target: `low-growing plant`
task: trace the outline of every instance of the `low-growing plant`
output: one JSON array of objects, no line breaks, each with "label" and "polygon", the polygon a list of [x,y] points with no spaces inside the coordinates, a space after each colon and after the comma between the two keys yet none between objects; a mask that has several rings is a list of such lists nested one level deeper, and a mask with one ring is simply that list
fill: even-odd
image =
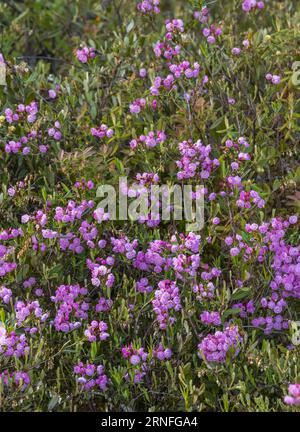
[{"label": "low-growing plant", "polygon": [[[300,110],[299,1],[273,0],[188,1],[147,0],[63,1],[1,1],[0,118],[0,411],[298,411],[300,402],[300,371],[299,359],[300,329],[299,169]],[[144,192],[151,196],[154,186],[192,186],[191,199],[203,198],[203,229],[188,232],[185,218],[151,218],[150,210],[136,219],[118,217],[102,206],[101,186],[115,187],[131,203]],[[165,194],[155,204],[159,211],[166,202]],[[124,188],[119,179],[127,177],[128,187]],[[170,201],[169,210],[177,208]]]}]

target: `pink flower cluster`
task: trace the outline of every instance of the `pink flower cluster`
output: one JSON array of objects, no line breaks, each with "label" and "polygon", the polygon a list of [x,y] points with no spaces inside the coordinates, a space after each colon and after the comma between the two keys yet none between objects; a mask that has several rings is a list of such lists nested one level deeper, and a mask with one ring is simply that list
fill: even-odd
[{"label": "pink flower cluster", "polygon": [[137,10],[145,14],[153,13],[157,14],[160,13],[159,4],[160,4],[160,0],[143,0],[143,1],[137,4]]},{"label": "pink flower cluster", "polygon": [[132,345],[128,345],[130,346],[123,347],[121,350],[122,357],[126,359],[129,358],[131,364],[135,366],[141,363],[142,362],[146,362],[146,361],[148,357],[148,353],[142,348],[135,349]]},{"label": "pink flower cluster", "polygon": [[[178,35],[184,32],[184,25],[182,19],[174,19],[172,20],[166,20],[165,23],[166,28],[165,41],[162,42],[160,41],[157,42],[154,47],[154,52],[156,57],[160,57],[162,56],[168,60],[171,60],[174,56],[178,56],[182,50],[179,44],[173,43],[173,39],[177,39],[177,35]],[[170,45],[169,41],[172,41],[172,44]]]},{"label": "pink flower cluster", "polygon": [[9,304],[10,300],[12,297],[12,293],[11,289],[9,289],[4,286],[3,286],[1,287],[0,288],[0,297],[5,304]]},{"label": "pink flower cluster", "polygon": [[32,277],[30,277],[30,278],[24,281],[23,284],[24,288],[30,288],[36,284],[36,278]]},{"label": "pink flower cluster", "polygon": [[242,318],[247,318],[248,314],[253,314],[255,311],[255,307],[253,301],[254,300],[251,300],[245,304],[241,303],[237,303],[232,306],[233,309],[239,309],[239,316]]},{"label": "pink flower cluster", "polygon": [[[18,237],[23,237],[24,235],[23,230],[20,228],[9,228],[0,232],[0,240],[3,241],[14,239],[15,239]],[[8,253],[8,249],[6,249],[3,255],[0,252],[0,258],[2,255],[2,258],[7,251]],[[2,245],[1,245],[2,247],[4,246]],[[0,275],[1,277],[1,272]]]},{"label": "pink flower cluster", "polygon": [[12,262],[6,262],[1,259],[0,260],[0,277],[4,277],[7,273],[9,273],[15,270],[17,266],[17,264]]},{"label": "pink flower cluster", "polygon": [[15,357],[19,358],[24,356],[29,353],[29,346],[25,334],[17,335],[15,331],[12,331],[8,333],[4,327],[0,327],[0,354],[2,354],[6,357]]},{"label": "pink flower cluster", "polygon": [[170,64],[169,67],[170,71],[174,74],[175,78],[179,78],[180,76],[184,74],[186,78],[190,79],[191,78],[196,78],[199,74],[200,70],[200,66],[199,63],[195,62],[192,67],[189,61],[184,61],[178,64]]},{"label": "pink flower cluster", "polygon": [[234,326],[229,326],[223,331],[218,331],[214,334],[210,334],[206,336],[198,346],[199,352],[199,356],[209,362],[223,363],[226,361],[227,353],[230,349],[232,349],[235,357],[239,351],[238,344],[242,342],[238,327]]},{"label": "pink flower cluster", "polygon": [[248,192],[242,190],[239,195],[239,197],[237,201],[236,202],[237,207],[242,208],[251,208],[251,204],[257,205],[258,208],[263,208],[266,202],[262,199],[257,191],[251,190]]},{"label": "pink flower cluster", "polygon": [[130,113],[135,114],[139,114],[141,111],[146,105],[146,99],[142,98],[138,98],[131,103],[129,107],[130,111]]},{"label": "pink flower cluster", "polygon": [[[33,317],[38,319],[38,321],[42,323],[46,321],[49,317],[49,313],[48,312],[44,313],[40,305],[38,300],[33,301],[29,301],[25,302],[20,300],[16,302],[15,307],[16,317],[18,326],[21,326],[24,321],[30,317],[31,318]],[[34,328],[33,332],[36,332],[36,329]]]},{"label": "pink flower cluster", "polygon": [[288,388],[289,395],[288,395],[284,397],[284,401],[287,405],[296,406],[300,405],[300,384],[290,384]]},{"label": "pink flower cluster", "polygon": [[252,11],[253,10],[258,9],[260,10],[264,8],[264,3],[263,1],[251,0],[244,0],[242,4],[242,7],[243,11],[248,12]]},{"label": "pink flower cluster", "polygon": [[95,48],[91,47],[83,47],[82,49],[78,49],[76,52],[76,56],[78,60],[82,63],[87,63],[89,59],[91,59],[95,58],[96,54],[95,52]]},{"label": "pink flower cluster", "polygon": [[14,185],[16,186],[12,186],[7,189],[7,192],[10,197],[14,197],[17,193],[21,192],[21,190],[25,188],[25,183],[23,181],[19,181]]},{"label": "pink flower cluster", "polygon": [[220,36],[222,34],[222,30],[221,27],[217,27],[213,24],[209,27],[204,28],[202,34],[203,32],[204,37],[206,37],[208,43],[211,44],[211,45],[216,43],[216,38]]},{"label": "pink flower cluster", "polygon": [[141,278],[140,280],[136,281],[136,287],[137,291],[141,292],[142,293],[149,293],[153,291],[153,287],[150,284],[148,278],[144,277],[146,278]]},{"label": "pink flower cluster", "polygon": [[136,149],[139,145],[143,145],[148,148],[152,148],[162,143],[166,140],[166,136],[165,132],[161,131],[157,130],[159,131],[151,131],[146,135],[141,135],[137,138],[136,139],[132,139],[129,144],[131,149]]},{"label": "pink flower cluster", "polygon": [[203,145],[201,139],[194,143],[190,140],[179,143],[179,151],[181,155],[181,159],[175,162],[180,171],[177,174],[177,178],[180,180],[195,177],[197,174],[201,179],[205,179],[209,178],[212,171],[214,169],[220,165],[219,159],[211,159],[210,154],[212,149],[210,145]]},{"label": "pink flower cluster", "polygon": [[264,327],[264,333],[268,334],[275,330],[287,329],[289,325],[289,319],[283,314],[287,309],[287,299],[290,298],[300,299],[300,248],[286,244],[283,238],[290,225],[297,223],[297,216],[291,216],[287,222],[279,218],[272,219],[271,224],[264,224],[265,237],[264,235],[263,242],[274,255],[271,266],[274,270],[274,276],[269,285],[270,291],[268,297],[261,298],[261,306],[265,316],[259,316],[252,320],[252,324],[256,327]]},{"label": "pink flower cluster", "polygon": [[160,329],[165,330],[168,323],[172,324],[176,321],[176,317],[171,317],[169,314],[171,310],[178,311],[181,309],[180,294],[179,289],[175,282],[167,279],[168,280],[163,280],[158,283],[158,288],[155,292],[155,296],[152,302],[153,309],[157,317]]},{"label": "pink flower cluster", "polygon": [[51,300],[57,305],[57,311],[53,323],[57,331],[68,332],[81,326],[81,321],[88,318],[89,303],[86,301],[86,297],[88,290],[77,285],[60,285],[57,289],[54,296],[51,296]]},{"label": "pink flower cluster", "polygon": [[4,114],[7,122],[10,123],[16,122],[20,120],[26,120],[30,123],[34,123],[36,120],[37,115],[38,111],[38,103],[34,101],[29,104],[30,105],[19,104],[16,109],[16,113],[10,108],[5,109]]},{"label": "pink flower cluster", "polygon": [[77,189],[86,190],[90,190],[94,188],[94,182],[91,180],[87,180],[83,179],[78,181],[77,180],[74,184],[74,187]]},{"label": "pink flower cluster", "polygon": [[270,82],[275,85],[276,85],[280,84],[281,80],[281,77],[278,75],[274,75],[270,73],[266,74],[266,80]]},{"label": "pink flower cluster", "polygon": [[[51,137],[56,141],[62,140],[61,125],[59,121],[55,121],[53,126],[45,130],[35,130],[33,129],[26,133],[23,132],[23,136],[10,140],[5,146],[5,153],[21,153],[24,155],[30,154],[35,147],[41,154],[48,152],[49,146],[47,142]],[[30,124],[36,121],[38,110],[38,103],[33,101],[27,107],[23,104],[18,105],[17,112],[15,113],[9,108],[5,110],[5,115],[8,122],[26,120]],[[29,127],[25,123],[24,127]],[[13,130],[16,130],[15,126]]]},{"label": "pink flower cluster", "polygon": [[[31,149],[28,144],[32,141],[39,137],[36,131],[32,131],[26,136],[22,136],[19,140],[19,141],[10,140],[5,146],[5,152],[8,154],[12,153],[16,154],[17,153],[22,152],[23,155],[28,155],[31,151]],[[41,153],[44,153],[44,147],[46,146],[40,145],[39,149]]]},{"label": "pink flower cluster", "polygon": [[154,349],[152,354],[153,358],[155,358],[161,361],[168,360],[172,357],[173,354],[171,349],[169,348],[163,348],[165,347],[161,344],[156,348]]},{"label": "pink flower cluster", "polygon": [[65,208],[60,207],[56,207],[55,210],[55,214],[54,219],[61,222],[66,223],[73,223],[77,220],[81,219],[83,215],[83,213],[87,211],[88,209],[92,209],[94,207],[95,203],[92,201],[83,200],[78,206],[75,201],[71,200],[70,200]]},{"label": "pink flower cluster", "polygon": [[108,332],[107,334],[108,326],[105,322],[101,321],[99,322],[95,320],[93,320],[88,327],[84,332],[85,337],[87,338],[89,342],[95,342],[98,340],[102,341],[107,339],[110,336]]},{"label": "pink flower cluster", "polygon": [[101,139],[105,137],[110,138],[114,135],[114,131],[112,129],[108,128],[108,126],[104,124],[101,124],[99,128],[91,128],[91,134],[96,137]]},{"label": "pink flower cluster", "polygon": [[99,207],[93,212],[93,216],[97,223],[102,223],[100,222],[106,221],[110,219],[110,214],[104,211],[104,209],[100,207]]},{"label": "pink flower cluster", "polygon": [[[200,276],[202,280],[200,284],[195,284],[193,287],[193,291],[196,295],[196,300],[202,302],[206,300],[210,300],[214,298],[214,295],[216,287],[215,283],[212,282],[213,279],[217,279],[221,274],[222,273],[220,269],[214,267],[209,271],[203,271]],[[208,269],[208,265],[204,266]]]},{"label": "pink flower cluster", "polygon": [[60,141],[62,137],[62,135],[60,131],[61,125],[59,121],[55,121],[54,126],[54,127],[48,129],[48,133],[49,137],[53,137],[55,141]]},{"label": "pink flower cluster", "polygon": [[175,19],[171,20],[166,20],[165,23],[166,30],[167,32],[165,36],[169,40],[173,38],[175,34],[182,33],[184,32],[184,24],[182,20],[180,19]]},{"label": "pink flower cluster", "polygon": [[111,309],[113,305],[113,301],[111,299],[107,299],[103,297],[100,297],[96,306],[95,307],[96,312],[100,313],[101,312],[107,312]]},{"label": "pink flower cluster", "polygon": [[193,15],[195,19],[196,19],[201,23],[207,23],[210,17],[210,12],[207,6],[203,6],[201,10],[202,11],[195,11]]},{"label": "pink flower cluster", "polygon": [[104,373],[104,367],[101,365],[88,364],[84,365],[83,362],[79,362],[74,368],[74,372],[77,376],[77,382],[83,386],[84,390],[88,391],[98,387],[100,390],[105,391],[109,382],[108,377]]},{"label": "pink flower cluster", "polygon": [[212,325],[210,324],[217,326],[221,324],[221,318],[219,312],[213,312],[205,311],[201,313],[200,318],[202,323],[208,325]]},{"label": "pink flower cluster", "polygon": [[163,56],[165,59],[170,60],[174,57],[179,55],[181,51],[181,49],[180,45],[176,44],[177,45],[172,46],[168,43],[164,41],[164,42],[159,41],[155,44],[154,49],[154,53],[157,58]]},{"label": "pink flower cluster", "polygon": [[87,266],[91,272],[91,281],[92,285],[98,288],[99,286],[110,288],[114,285],[115,279],[114,275],[111,273],[111,269],[107,266],[113,266],[114,262],[114,257],[107,257],[105,260],[97,259],[98,262],[95,263],[88,259],[87,260]]},{"label": "pink flower cluster", "polygon": [[23,392],[30,383],[30,378],[28,374],[28,373],[21,371],[16,371],[11,373],[10,374],[8,370],[4,370],[4,371],[0,373],[0,383],[5,384],[3,385],[7,387],[12,385],[16,387],[16,388],[20,388],[21,392],[22,390]]},{"label": "pink flower cluster", "polygon": [[[147,362],[148,354],[143,347],[139,348],[134,348],[131,344],[122,348],[121,351],[122,357],[129,360],[130,364],[135,368],[133,371],[133,382],[138,384],[142,380],[148,370]],[[131,377],[129,371],[125,375],[125,379],[129,381]]]},{"label": "pink flower cluster", "polygon": [[113,252],[120,254],[124,254],[125,256],[128,260],[132,260],[136,255],[136,249],[138,246],[138,241],[139,240],[135,239],[131,242],[130,241],[126,236],[122,236],[119,238],[112,237],[111,239],[111,243],[113,247]]}]

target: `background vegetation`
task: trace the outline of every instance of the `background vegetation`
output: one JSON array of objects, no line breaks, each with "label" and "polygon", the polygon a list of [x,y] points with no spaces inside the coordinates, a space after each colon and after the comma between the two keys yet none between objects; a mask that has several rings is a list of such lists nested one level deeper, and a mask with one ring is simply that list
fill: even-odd
[{"label": "background vegetation", "polygon": [[[27,327],[37,327],[37,333],[28,336],[29,353],[22,357],[0,355],[0,371],[23,371],[29,374],[30,382],[25,389],[12,383],[0,385],[0,410],[7,411],[149,410],[246,411],[282,411],[299,409],[283,404],[289,383],[299,383],[299,346],[291,349],[294,327],[266,334],[252,325],[252,316],[241,317],[234,304],[252,300],[259,310],[261,298],[267,295],[274,273],[271,250],[263,262],[259,262],[255,254],[248,260],[231,256],[224,240],[232,231],[243,234],[245,243],[249,242],[245,228],[246,223],[261,223],[275,217],[287,218],[299,212],[299,188],[300,86],[292,82],[293,62],[300,61],[299,44],[300,9],[298,0],[266,0],[264,9],[244,13],[241,0],[209,2],[210,22],[222,27],[222,34],[217,43],[210,45],[202,32],[205,26],[192,16],[204,6],[201,1],[162,0],[158,15],[138,13],[134,0],[90,0],[12,1],[0,3],[1,49],[6,65],[6,85],[0,87],[1,111],[34,101],[38,102],[38,113],[34,128],[40,133],[29,155],[7,153],[4,145],[31,132],[34,126],[27,122],[9,123],[1,116],[0,139],[0,217],[1,231],[21,227],[25,234],[0,243],[11,248],[9,261],[17,264],[16,269],[2,276],[1,285],[12,290],[10,303],[0,302],[0,320],[7,330],[22,334]],[[221,268],[222,274],[215,283],[217,294],[209,304],[196,300],[192,290],[195,280],[178,280],[181,292],[182,310],[176,313],[177,322],[163,331],[158,328],[151,303],[155,292],[143,294],[136,289],[136,281],[145,275],[133,266],[124,255],[119,254],[113,272],[116,279],[113,289],[92,286],[86,259],[106,258],[106,253],[86,246],[81,254],[61,250],[56,239],[43,239],[33,220],[27,226],[21,223],[22,214],[35,215],[40,209],[49,215],[46,228],[63,233],[65,228],[53,218],[55,207],[66,207],[68,201],[96,200],[96,187],[103,183],[116,184],[121,174],[133,179],[138,172],[158,173],[162,183],[177,183],[178,143],[190,139],[212,145],[212,156],[220,160],[220,167],[204,182],[210,193],[221,191],[231,173],[230,164],[233,160],[223,149],[227,139],[235,140],[244,136],[250,145],[251,160],[242,164],[239,174],[246,188],[256,190],[266,203],[264,208],[238,209],[233,198],[206,201],[206,222],[201,234],[200,257],[204,267],[197,272],[196,283],[201,283],[200,274],[207,266]],[[164,90],[155,98],[148,92],[156,75],[166,76],[166,59],[156,58],[153,49],[155,42],[164,40],[166,31],[164,21],[172,18],[183,19],[185,32],[176,36],[182,47],[180,61],[199,62],[201,69],[199,81],[182,79],[175,90]],[[112,310],[91,315],[80,328],[67,333],[56,331],[52,322],[57,306],[50,299],[61,284],[86,286],[93,309],[100,295],[113,300]],[[245,341],[238,355],[221,364],[212,364],[199,358],[197,346],[206,335],[215,331],[201,323],[198,315],[206,309],[221,312],[222,321],[237,325]],[[172,221],[150,229],[146,224],[107,222],[97,225],[99,231],[97,239],[126,236],[132,241],[136,238],[144,249],[155,239],[169,241],[173,232],[184,232],[185,224]],[[133,383],[134,369],[121,354],[121,348],[131,343],[151,353],[160,342],[174,351],[170,360],[149,362],[146,376],[138,383]],[[96,387],[86,392],[77,381],[72,368],[80,361],[103,365],[109,382],[105,392]],[[32,301],[37,300],[50,317],[43,323],[31,315],[18,326],[15,304],[17,300]],[[158,147],[130,149],[129,141],[152,130],[164,130],[167,140]],[[110,336],[107,340],[90,344],[83,332],[92,319],[104,320],[108,325]],[[98,140],[89,130],[103,123],[114,130],[113,137]],[[76,57],[76,50],[84,46],[95,47],[96,57],[83,64]],[[299,298],[288,300],[288,320],[299,321]],[[296,247],[300,242],[297,225],[286,230],[286,242]],[[153,271],[148,277],[155,290],[160,279],[177,279],[171,271],[157,275]],[[135,99],[147,98],[147,106],[137,115],[131,114],[129,106]],[[34,276],[44,293],[39,299],[33,288],[25,289],[23,282]],[[47,133],[59,120],[62,139],[56,140]],[[75,181],[93,180],[95,187],[89,190],[74,187]],[[279,75],[282,81],[275,86],[265,78],[268,73]],[[76,220],[69,230],[78,234],[82,220]],[[197,90],[205,74],[209,79],[202,92]],[[48,145],[48,153],[39,153],[38,145]],[[140,68],[147,68],[147,78],[139,76]],[[240,55],[232,55],[233,47],[241,47]],[[32,245],[34,234],[40,246],[35,250]],[[56,89],[56,98],[49,97],[49,89]],[[86,212],[84,218],[91,223],[93,214]],[[247,49],[241,44],[246,38],[251,45]],[[157,108],[153,109],[149,103],[157,99]],[[214,217],[220,217],[220,224],[211,223]],[[227,103],[230,98],[236,99],[234,104]]]}]

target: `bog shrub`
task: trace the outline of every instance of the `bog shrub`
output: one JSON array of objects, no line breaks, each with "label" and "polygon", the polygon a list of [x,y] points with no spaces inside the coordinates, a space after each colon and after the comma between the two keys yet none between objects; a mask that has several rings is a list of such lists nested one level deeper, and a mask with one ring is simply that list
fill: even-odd
[{"label": "bog shrub", "polygon": [[[1,25],[6,28],[1,37],[0,200],[0,411],[19,411],[276,411],[299,410],[299,303],[300,291],[299,208],[299,98],[300,82],[298,78],[300,9],[298,1],[229,0],[225,2],[136,0],[67,2],[64,1],[29,1],[0,3]],[[191,199],[204,198],[203,228],[188,232],[186,220],[152,218],[150,212],[135,220],[113,217],[111,210],[101,205],[103,185],[118,188],[120,178],[127,177],[128,185],[119,187],[130,203],[154,186],[191,186]],[[155,203],[158,214],[166,200],[165,196]]]}]

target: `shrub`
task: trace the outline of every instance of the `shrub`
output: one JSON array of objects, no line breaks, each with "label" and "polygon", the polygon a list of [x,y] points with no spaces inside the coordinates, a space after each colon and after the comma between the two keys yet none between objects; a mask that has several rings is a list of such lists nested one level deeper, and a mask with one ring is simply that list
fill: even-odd
[{"label": "shrub", "polygon": [[[300,263],[298,222],[299,202],[299,74],[297,69],[300,13],[298,1],[251,1],[233,0],[224,2],[168,1],[92,1],[76,2],[28,0],[24,2],[1,2],[2,44],[1,68],[0,171],[2,190],[0,197],[0,236],[0,410],[5,411],[133,411],[276,411],[299,410],[299,331]],[[137,220],[116,220],[108,209],[101,207],[102,185],[118,186],[119,178],[127,176],[130,187],[120,186],[129,203],[156,185],[203,187],[191,194],[192,200],[204,196],[204,227],[189,233],[184,220],[151,218],[150,212]],[[158,203],[157,210],[165,203],[164,197]]]}]

